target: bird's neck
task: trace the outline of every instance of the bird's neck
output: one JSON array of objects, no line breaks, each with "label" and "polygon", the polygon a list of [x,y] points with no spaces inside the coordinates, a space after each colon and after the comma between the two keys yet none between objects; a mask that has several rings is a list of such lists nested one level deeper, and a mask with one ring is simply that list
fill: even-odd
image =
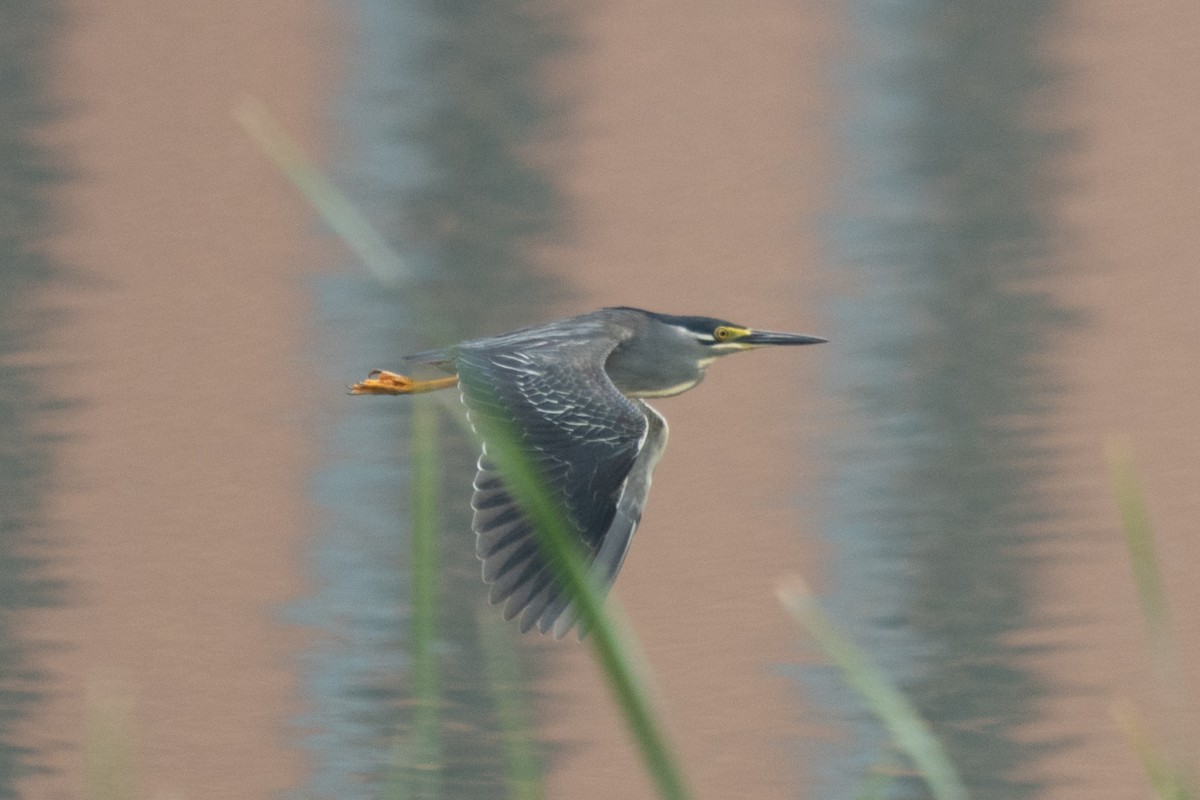
[{"label": "bird's neck", "polygon": [[703,378],[704,373],[702,371],[697,378],[670,386],[648,387],[633,387],[626,389],[618,386],[626,396],[640,398],[655,398],[672,396],[683,393],[699,384]]},{"label": "bird's neck", "polygon": [[683,363],[665,368],[663,364],[650,362],[619,348],[609,358],[605,366],[608,375],[622,393],[630,397],[649,398],[673,396],[689,390],[702,381],[707,364]]}]

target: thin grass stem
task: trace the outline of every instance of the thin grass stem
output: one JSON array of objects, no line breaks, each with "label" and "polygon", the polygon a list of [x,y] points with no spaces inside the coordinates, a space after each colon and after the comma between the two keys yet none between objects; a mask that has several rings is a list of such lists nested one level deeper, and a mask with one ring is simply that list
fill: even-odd
[{"label": "thin grass stem", "polygon": [[937,800],[967,800],[966,788],[940,742],[912,704],[884,673],[872,665],[866,654],[835,628],[801,579],[794,577],[782,581],[777,588],[780,600],[792,616],[808,633],[842,673],[843,677],[890,732],[898,748],[911,760]]},{"label": "thin grass stem", "polygon": [[1165,800],[1183,800],[1197,796],[1194,770],[1187,769],[1185,753],[1194,752],[1194,736],[1190,735],[1185,720],[1196,720],[1194,701],[1170,618],[1165,586],[1148,509],[1128,445],[1124,440],[1113,438],[1107,445],[1107,455],[1123,532],[1128,551],[1140,608],[1151,653],[1157,691],[1166,711],[1164,724],[1171,749],[1163,749],[1153,741],[1141,716],[1129,700],[1114,705],[1113,715],[1159,796]]},{"label": "thin grass stem", "polygon": [[589,570],[574,535],[568,528],[563,510],[544,486],[540,476],[520,447],[514,431],[494,420],[476,420],[479,436],[487,443],[488,453],[504,477],[507,487],[532,522],[544,556],[563,584],[579,614],[581,629],[587,631],[594,655],[602,669],[660,797],[666,800],[685,800],[691,796],[652,704],[644,661],[632,639],[604,608],[604,594]]},{"label": "thin grass stem", "polygon": [[442,796],[441,697],[440,673],[437,656],[439,498],[440,494],[440,465],[438,457],[438,416],[436,406],[418,400],[412,408],[411,468],[411,524],[412,672],[414,703],[412,730],[397,752],[395,768],[388,784],[387,796],[396,800],[415,798],[434,800]]},{"label": "thin grass stem", "polygon": [[404,260],[330,179],[315,166],[302,149],[279,125],[263,103],[256,98],[245,97],[234,108],[234,116],[251,138],[314,207],[325,222],[356,254],[380,283],[393,287],[401,284],[412,275]]},{"label": "thin grass stem", "polygon": [[477,624],[485,656],[484,664],[496,705],[505,757],[506,779],[509,800],[544,800],[546,795],[540,762],[538,758],[529,699],[522,690],[520,665],[516,645],[506,627],[487,609],[480,608]]},{"label": "thin grass stem", "polygon": [[85,749],[85,796],[90,800],[131,800],[135,795],[133,775],[132,738],[129,720],[132,708],[131,690],[121,682],[106,681],[92,685],[88,694],[88,719]]}]

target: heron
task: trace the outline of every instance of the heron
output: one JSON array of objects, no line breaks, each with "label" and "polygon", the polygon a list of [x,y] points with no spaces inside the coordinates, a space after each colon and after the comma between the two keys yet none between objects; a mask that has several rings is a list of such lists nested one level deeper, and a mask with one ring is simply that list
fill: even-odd
[{"label": "heron", "polygon": [[615,581],[642,516],[654,471],[668,440],[668,422],[646,400],[677,395],[699,385],[712,362],[723,356],[764,347],[826,343],[823,337],[755,329],[712,317],[662,314],[630,307],[613,307],[503,334],[465,341],[447,348],[417,353],[403,358],[404,362],[438,368],[450,376],[423,380],[379,369],[348,389],[355,395],[415,394],[458,387],[473,428],[484,436],[471,500],[477,554],[492,605],[504,603],[504,619],[518,618],[521,632],[535,629],[561,640],[579,618],[569,595],[541,548],[533,524],[489,454],[485,422],[505,425],[564,513],[598,585],[605,593]]}]

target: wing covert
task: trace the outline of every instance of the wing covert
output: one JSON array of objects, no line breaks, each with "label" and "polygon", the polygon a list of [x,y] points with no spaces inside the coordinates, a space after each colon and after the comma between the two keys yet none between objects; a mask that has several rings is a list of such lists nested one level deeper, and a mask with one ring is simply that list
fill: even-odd
[{"label": "wing covert", "polygon": [[[643,404],[624,397],[604,372],[604,362],[616,343],[611,341],[543,338],[518,346],[463,346],[454,354],[463,398],[475,426],[483,419],[508,425],[519,435],[519,444],[548,487],[561,501],[569,521],[585,546],[585,553],[606,589],[615,577],[637,523],[651,472],[665,441],[665,426],[655,411],[649,420]],[[476,548],[493,603],[505,602],[506,620],[523,613],[521,630],[538,629],[562,637],[575,621],[569,602],[541,554],[533,528],[509,492],[488,454],[486,440],[474,485],[472,527],[477,535]],[[631,472],[635,475],[636,503],[626,499]],[[654,443],[652,459],[641,456],[649,439]]]}]

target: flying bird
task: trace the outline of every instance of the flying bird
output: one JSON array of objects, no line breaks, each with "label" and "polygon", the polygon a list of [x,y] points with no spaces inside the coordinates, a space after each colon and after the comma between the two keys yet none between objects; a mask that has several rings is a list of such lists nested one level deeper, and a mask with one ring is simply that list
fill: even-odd
[{"label": "flying bird", "polygon": [[[349,388],[352,394],[414,394],[458,386],[470,420],[478,433],[491,423],[509,426],[526,458],[537,469],[548,491],[558,500],[599,585],[606,591],[616,578],[642,515],[654,469],[665,448],[668,432],[666,419],[645,400],[676,395],[697,386],[711,362],[725,355],[767,346],[817,344],[828,340],[814,336],[758,330],[711,317],[667,315],[628,307],[614,307],[504,334],[462,342],[451,347],[407,356],[403,361],[439,368],[451,375],[424,381],[377,369]],[[510,491],[487,450],[486,432],[474,482],[472,529],[491,603],[504,603],[504,619],[520,618],[520,628],[563,637],[578,621],[571,599],[542,552],[532,523]]]}]

